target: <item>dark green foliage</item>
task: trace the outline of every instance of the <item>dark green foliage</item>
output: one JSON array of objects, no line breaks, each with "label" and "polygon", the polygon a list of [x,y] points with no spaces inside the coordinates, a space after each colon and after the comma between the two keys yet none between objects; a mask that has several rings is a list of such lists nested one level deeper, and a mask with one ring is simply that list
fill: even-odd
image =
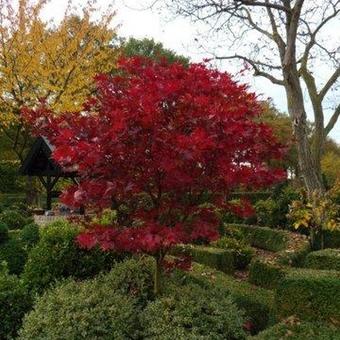
[{"label": "dark green foliage", "polygon": [[325,231],[324,234],[324,247],[327,248],[340,248],[340,230],[335,230],[333,231]]},{"label": "dark green foliage", "polygon": [[20,162],[18,161],[4,160],[0,160],[0,192],[8,193],[12,193],[23,192],[25,188],[25,179],[17,173],[20,166]]},{"label": "dark green foliage", "polygon": [[257,219],[257,223],[261,226],[276,228],[280,227],[279,222],[280,224],[279,213],[279,206],[276,200],[270,198],[266,200],[260,200],[256,202],[255,207]]},{"label": "dark green foliage", "polygon": [[35,245],[36,244],[37,244],[40,238],[39,231],[39,226],[34,223],[30,223],[32,224],[25,225],[23,229],[20,232],[19,237],[21,241],[27,249],[29,249]]},{"label": "dark green foliage", "polygon": [[27,257],[27,253],[23,247],[22,243],[12,236],[8,240],[0,244],[0,263],[4,261],[7,263],[8,269],[10,274],[14,274],[18,275],[22,273]]},{"label": "dark green foliage", "polygon": [[261,287],[269,289],[274,289],[284,277],[288,269],[274,262],[270,263],[270,262],[258,259],[256,259],[251,262],[249,270],[249,282]]},{"label": "dark green foliage", "polygon": [[29,218],[25,217],[22,213],[16,210],[4,210],[0,215],[0,222],[5,223],[8,227],[10,230],[21,229],[27,224],[32,222],[33,221]]},{"label": "dark green foliage", "polygon": [[227,234],[230,227],[239,229],[242,233],[247,241],[253,246],[259,248],[271,251],[279,251],[284,249],[287,247],[288,237],[288,233],[284,231],[278,230],[274,230],[266,227],[252,226],[254,225],[237,224],[239,225],[234,224],[228,225],[228,224],[224,226]]},{"label": "dark green foliage", "polygon": [[234,264],[235,268],[241,270],[247,267],[251,260],[254,254],[254,250],[244,241],[240,240],[230,237],[226,236],[222,236],[219,240],[215,241],[212,245],[225,250],[230,250],[233,252],[234,260]]},{"label": "dark green foliage", "polygon": [[176,286],[171,295],[163,297],[152,302],[147,306],[142,315],[142,323],[145,339],[162,339],[166,340],[177,339],[185,340],[204,339],[233,339],[238,340],[245,339],[245,333],[242,328],[244,320],[242,314],[237,308],[230,297],[222,290],[216,288],[206,289],[194,284],[189,284],[182,287]]},{"label": "dark green foliage", "polygon": [[42,228],[40,232],[40,241],[30,250],[22,278],[26,285],[33,290],[40,293],[51,284],[55,281],[63,278],[72,277],[79,279],[84,279],[92,277],[102,271],[109,270],[113,265],[118,256],[109,252],[104,252],[99,249],[87,250],[80,249],[75,242],[76,235],[80,232],[79,228],[64,221],[60,221],[48,226]]},{"label": "dark green foliage", "polygon": [[288,319],[288,320],[277,324],[274,326],[263,331],[259,334],[251,339],[256,340],[277,340],[281,339],[296,340],[338,340],[340,339],[340,331],[338,328],[318,322],[301,322],[297,320],[292,319]]},{"label": "dark green foliage", "polygon": [[233,199],[239,199],[243,198],[248,200],[250,201],[254,204],[259,200],[264,200],[270,197],[271,193],[270,191],[265,191],[247,192],[241,191],[239,192],[235,192],[231,193],[230,198]]},{"label": "dark green foliage", "polygon": [[0,339],[13,339],[16,335],[21,325],[23,316],[31,307],[31,300],[27,291],[17,277],[13,275],[9,275],[5,268],[0,268],[0,335]]},{"label": "dark green foliage", "polygon": [[309,253],[307,257],[306,256],[305,266],[308,268],[318,269],[325,270],[335,270],[340,271],[340,249],[326,249],[322,250]]},{"label": "dark green foliage", "polygon": [[102,276],[101,281],[106,283],[104,284],[110,288],[112,292],[130,296],[131,297],[135,298],[140,306],[145,306],[149,300],[153,299],[153,267],[154,263],[153,258],[147,257],[137,257],[135,258],[128,259],[116,264],[110,272]]},{"label": "dark green foliage", "polygon": [[127,57],[142,56],[150,58],[156,60],[161,60],[162,58],[166,59],[170,63],[178,62],[184,65],[189,65],[189,59],[181,55],[177,55],[174,51],[164,48],[163,43],[158,43],[151,39],[146,38],[142,39],[131,38],[124,42],[121,47],[123,55]]},{"label": "dark green foliage", "polygon": [[87,282],[69,282],[48,291],[43,296],[38,298],[33,311],[25,316],[19,339],[33,339],[37,340],[56,339],[105,339],[109,340],[114,339],[133,339],[137,338],[139,329],[137,318],[139,314],[135,300],[129,296],[115,293],[110,285],[102,282],[101,278],[97,278]]},{"label": "dark green foliage", "polygon": [[183,254],[190,255],[194,261],[203,264],[221,271],[227,273],[232,274],[234,271],[234,258],[233,251],[229,250],[225,250],[213,247],[186,245],[188,246],[179,246],[173,250],[173,254]]},{"label": "dark green foliage", "polygon": [[295,249],[293,251],[289,249],[281,251],[278,254],[277,263],[284,265],[295,267],[304,267],[305,258],[309,253],[311,251],[310,244],[307,239],[303,241],[300,241],[299,246]]},{"label": "dark green foliage", "polygon": [[[239,308],[245,311],[246,318],[250,320],[254,326],[253,330],[255,333],[265,328],[274,323],[275,319],[274,312],[274,296],[271,291],[254,286],[246,282],[240,282],[232,277],[218,271],[196,264],[193,265],[193,270],[186,274],[191,280],[193,279],[202,285],[210,284],[213,287],[219,287],[228,294],[229,293]],[[210,289],[207,286],[206,289]]]},{"label": "dark green foliage", "polygon": [[7,240],[8,238],[8,228],[7,224],[6,224],[2,222],[0,222],[0,244]]},{"label": "dark green foliage", "polygon": [[336,271],[326,271],[307,269],[291,270],[283,279],[278,286],[276,292],[276,304],[279,317],[287,317],[291,315],[295,315],[304,320],[314,320],[318,321],[325,320],[332,320],[335,322],[340,322],[340,273]]}]

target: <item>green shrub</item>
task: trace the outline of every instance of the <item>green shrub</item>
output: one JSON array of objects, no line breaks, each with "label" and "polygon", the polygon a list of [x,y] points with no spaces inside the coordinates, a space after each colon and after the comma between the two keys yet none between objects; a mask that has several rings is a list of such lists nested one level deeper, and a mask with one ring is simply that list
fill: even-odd
[{"label": "green shrub", "polygon": [[139,313],[134,299],[126,295],[114,293],[109,285],[104,284],[100,279],[96,278],[87,282],[69,282],[48,291],[43,296],[38,298],[34,307],[34,310],[25,316],[22,328],[19,335],[19,339],[36,339],[34,340],[59,339],[137,339],[139,329],[137,317]]},{"label": "green shrub", "polygon": [[[211,287],[218,287],[228,295],[229,293],[239,308],[245,311],[246,318],[250,320],[254,327],[253,331],[256,332],[262,330],[275,322],[274,307],[274,295],[271,291],[251,285],[247,282],[241,282],[219,271],[214,270],[198,264],[194,264],[192,271],[182,274],[192,282],[202,285],[206,289],[210,289]],[[207,284],[212,286],[206,286]]]},{"label": "green shrub", "polygon": [[301,269],[297,270],[291,270],[282,280],[279,284],[276,291],[276,304],[279,317],[286,317],[291,315],[295,315],[304,320],[317,320],[315,321],[330,320],[340,322],[340,273],[335,271],[326,271],[307,269]]},{"label": "green shrub", "polygon": [[138,257],[134,258],[128,259],[116,264],[110,272],[102,276],[102,281],[115,293],[131,296],[137,300],[140,306],[145,306],[148,301],[153,298],[153,259],[149,257]]},{"label": "green shrub", "polygon": [[306,256],[305,266],[308,268],[326,270],[335,270],[340,271],[340,249],[325,249],[323,250],[317,251],[309,253],[307,257]]},{"label": "green shrub", "polygon": [[274,326],[263,331],[256,336],[250,339],[257,340],[276,340],[280,339],[297,340],[305,340],[309,339],[318,340],[339,340],[340,338],[339,334],[340,330],[335,327],[321,323],[301,322],[297,320],[292,319],[288,319],[288,320],[277,324]]},{"label": "green shrub", "polygon": [[233,224],[231,225],[225,225],[225,228],[227,231],[230,227],[237,228],[241,231],[246,239],[252,246],[263,249],[271,251],[280,251],[286,248],[288,241],[289,237],[287,232],[280,230],[276,230],[264,227],[255,226],[251,225]]},{"label": "green shrub", "polygon": [[20,239],[26,247],[28,249],[29,249],[35,245],[36,244],[37,244],[40,238],[39,231],[39,227],[37,224],[33,223],[32,223],[24,226],[24,227],[20,232],[19,239],[20,237]]},{"label": "green shrub", "polygon": [[231,298],[222,291],[216,288],[206,289],[194,284],[189,284],[182,287],[176,286],[171,295],[163,297],[152,302],[146,307],[142,314],[142,323],[145,339],[189,339],[245,339],[245,333],[242,328],[244,320],[242,314],[233,302]]},{"label": "green shrub", "polygon": [[99,249],[85,250],[78,247],[75,242],[75,237],[79,232],[79,228],[64,221],[58,221],[58,222],[42,228],[40,232],[40,240],[29,252],[23,275],[23,280],[28,287],[36,292],[40,293],[52,283],[57,280],[64,278],[71,277],[82,279],[93,277],[101,271],[110,269],[118,256],[109,252],[104,252]]},{"label": "green shrub", "polygon": [[297,247],[296,245],[294,250],[288,249],[281,251],[276,255],[278,255],[277,259],[277,263],[288,266],[297,267],[304,267],[305,260],[306,256],[310,253],[311,249],[310,244],[307,239],[299,242],[298,246]]},{"label": "green shrub", "polygon": [[255,204],[255,208],[257,219],[257,223],[261,226],[269,227],[274,228],[279,227],[280,218],[279,214],[280,212],[279,207],[276,201],[270,198],[265,200],[260,200]]},{"label": "green shrub", "polygon": [[249,269],[249,282],[261,287],[269,289],[274,289],[284,277],[286,273],[287,269],[281,265],[278,264],[274,261],[270,262],[258,259],[256,259],[251,262]]},{"label": "green shrub", "polygon": [[1,222],[0,223],[0,244],[7,240],[9,236],[8,235],[8,227],[5,223]]},{"label": "green shrub", "polygon": [[12,237],[6,241],[0,244],[0,263],[4,261],[7,263],[8,267],[9,273],[18,275],[22,273],[27,257],[27,253],[23,247],[22,243],[14,238]]},{"label": "green shrub", "polygon": [[226,273],[232,274],[234,271],[234,258],[233,251],[229,250],[223,250],[218,248],[212,247],[201,246],[193,245],[188,245],[184,246],[179,246],[174,249],[172,253],[176,255],[183,254],[190,255],[194,261],[222,271]]},{"label": "green shrub", "polygon": [[324,232],[324,247],[327,248],[340,248],[340,230],[329,231],[327,230],[325,231]]},{"label": "green shrub", "polygon": [[251,260],[254,254],[254,250],[245,242],[231,237],[226,236],[222,236],[221,238],[211,244],[214,246],[226,250],[230,250],[233,252],[234,260],[234,265],[236,269],[243,269],[247,267]]},{"label": "green shrub", "polygon": [[19,212],[15,210],[4,210],[0,215],[0,222],[5,223],[11,231],[12,230],[17,229],[21,229],[27,224],[32,222],[32,220],[24,216]]},{"label": "green shrub", "polygon": [[0,323],[0,339],[13,339],[16,335],[21,325],[23,316],[31,307],[31,300],[27,290],[23,286],[20,280],[15,275],[9,275],[3,267],[0,271],[0,316],[1,314]]}]

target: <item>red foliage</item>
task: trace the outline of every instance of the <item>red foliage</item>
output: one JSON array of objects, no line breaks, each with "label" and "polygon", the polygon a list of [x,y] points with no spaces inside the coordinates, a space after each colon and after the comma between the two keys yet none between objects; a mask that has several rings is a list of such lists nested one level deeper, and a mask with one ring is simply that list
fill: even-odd
[{"label": "red foliage", "polygon": [[[254,94],[248,91],[246,86],[236,83],[227,73],[211,70],[200,64],[193,64],[188,67],[178,64],[159,63],[139,57],[120,60],[117,71],[114,75],[97,75],[97,94],[89,99],[81,113],[68,113],[56,118],[45,106],[35,111],[24,110],[24,114],[30,123],[34,124],[36,133],[46,135],[55,146],[54,157],[66,170],[77,170],[81,180],[80,185],[70,187],[63,195],[63,201],[71,207],[85,205],[100,208],[111,206],[114,201],[116,207],[123,205],[127,209],[129,217],[121,220],[119,229],[96,227],[78,237],[78,241],[83,247],[90,248],[98,244],[104,249],[114,249],[133,252],[144,252],[159,256],[176,244],[201,239],[208,241],[217,238],[217,221],[213,214],[213,209],[202,209],[202,203],[223,204],[229,192],[239,186],[256,188],[276,182],[286,176],[282,170],[270,168],[267,161],[281,158],[282,148],[273,138],[270,128],[253,120],[260,112],[260,107]],[[241,213],[247,215],[251,209],[246,207]]]}]

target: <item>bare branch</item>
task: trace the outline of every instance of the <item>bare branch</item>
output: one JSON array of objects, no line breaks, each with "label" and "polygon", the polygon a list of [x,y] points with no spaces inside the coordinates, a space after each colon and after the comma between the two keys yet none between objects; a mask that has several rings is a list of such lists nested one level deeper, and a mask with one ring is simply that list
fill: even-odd
[{"label": "bare branch", "polygon": [[319,94],[320,99],[323,100],[325,96],[332,86],[333,86],[340,76],[340,67],[338,67],[329,79],[321,90]]},{"label": "bare branch", "polygon": [[[254,71],[254,76],[261,76],[266,78],[270,80],[272,83],[283,86],[284,85],[284,81],[275,77],[272,75],[262,70],[260,70],[259,66],[266,66],[268,65],[261,62],[257,62],[250,59],[244,56],[239,55],[235,55],[233,56],[226,56],[220,57],[216,56],[215,59],[219,60],[238,59],[245,61],[251,65]],[[281,68],[277,66],[272,66],[272,68],[279,68],[277,69]]]},{"label": "bare branch", "polygon": [[338,105],[328,123],[324,131],[325,131],[325,135],[326,137],[335,125],[340,115],[340,105]]}]

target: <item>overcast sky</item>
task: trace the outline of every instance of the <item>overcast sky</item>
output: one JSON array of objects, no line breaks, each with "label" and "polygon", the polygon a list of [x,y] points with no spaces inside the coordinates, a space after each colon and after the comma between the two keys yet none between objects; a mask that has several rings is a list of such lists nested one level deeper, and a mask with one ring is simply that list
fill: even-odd
[{"label": "overcast sky", "polygon": [[[197,33],[202,28],[186,19],[178,18],[168,21],[164,20],[166,13],[161,14],[154,10],[138,10],[138,8],[142,8],[151,0],[118,0],[114,1],[108,0],[97,0],[104,8],[108,3],[113,2],[118,14],[112,24],[119,25],[118,35],[125,37],[145,38],[143,37],[153,38],[157,41],[162,42],[165,47],[173,50],[180,54],[185,55],[190,57],[192,61],[199,62],[210,54],[204,53],[198,49],[200,37]],[[283,89],[279,86],[272,84],[269,80],[248,76],[240,80],[248,83],[255,92],[262,95],[263,98],[272,98],[277,108],[286,113],[286,98]],[[45,11],[46,18],[61,18],[66,5],[67,0],[51,0]],[[217,64],[220,69],[225,70],[233,74],[237,72],[237,70],[231,61]],[[340,144],[340,123],[339,120],[330,135],[334,139]],[[326,113],[326,123],[331,112]],[[79,1],[84,4],[85,0]],[[336,30],[331,31],[336,32]]]}]

